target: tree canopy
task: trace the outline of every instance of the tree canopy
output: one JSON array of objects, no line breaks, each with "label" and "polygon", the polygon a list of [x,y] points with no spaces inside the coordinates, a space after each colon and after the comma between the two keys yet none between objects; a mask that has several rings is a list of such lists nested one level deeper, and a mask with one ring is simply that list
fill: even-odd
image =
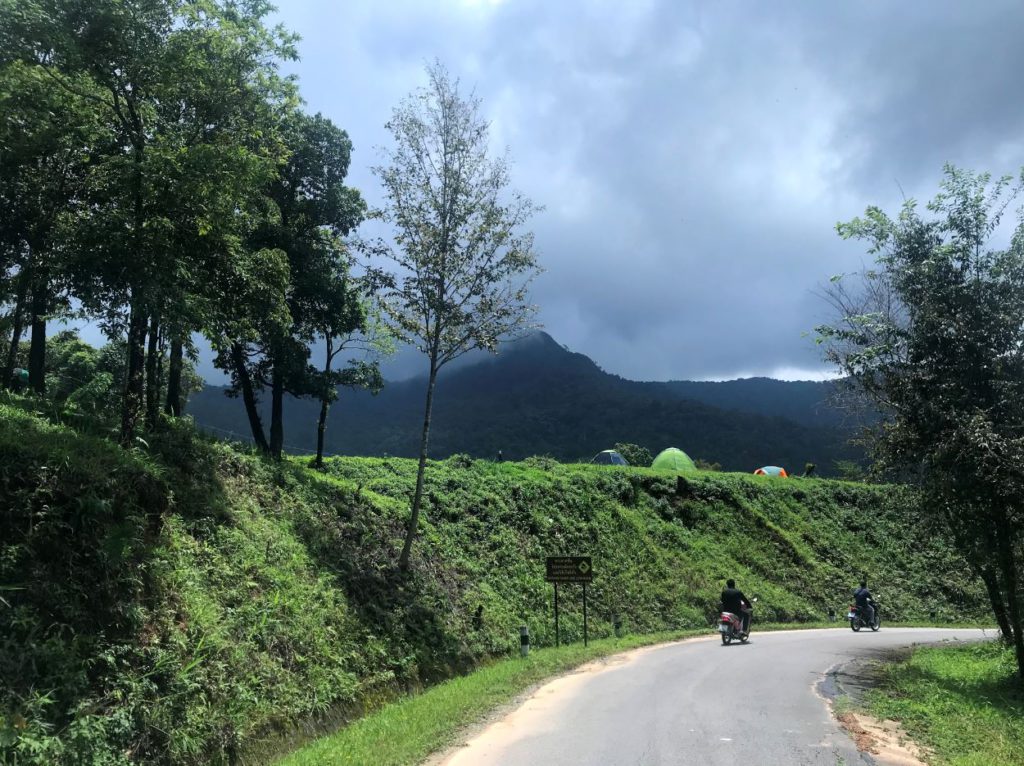
[{"label": "tree canopy", "polygon": [[909,199],[894,219],[875,206],[862,217],[838,226],[841,236],[865,241],[876,263],[856,281],[837,277],[828,291],[838,321],[817,329],[827,356],[884,415],[868,434],[880,467],[922,487],[926,514],[952,537],[985,583],[1004,636],[1014,643],[1021,672],[1024,677],[1024,615],[1019,568],[1024,540],[1024,375],[1024,216],[1008,227],[1004,217],[1024,186],[1024,175],[997,179],[948,166],[938,194],[924,209]]}]

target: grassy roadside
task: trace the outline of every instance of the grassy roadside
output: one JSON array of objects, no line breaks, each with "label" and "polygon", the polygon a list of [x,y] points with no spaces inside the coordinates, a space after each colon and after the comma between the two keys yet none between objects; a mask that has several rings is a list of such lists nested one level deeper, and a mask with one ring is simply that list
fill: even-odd
[{"label": "grassy roadside", "polygon": [[884,669],[880,687],[869,693],[865,701],[869,712],[876,718],[899,720],[910,736],[930,752],[930,762],[947,766],[1018,766],[1024,762],[1024,691],[1016,682],[1013,654],[995,642],[963,646],[919,649],[906,661]]},{"label": "grassy roadside", "polygon": [[[701,635],[713,635],[706,629],[593,640],[587,648],[580,644],[534,650],[526,660],[516,657],[497,661],[472,674],[445,682],[421,694],[399,700],[331,735],[317,740],[280,761],[278,766],[313,766],[317,764],[403,766],[421,763],[426,757],[450,744],[459,731],[535,684],[568,671],[591,660],[636,648]],[[767,631],[845,627],[843,623],[820,622],[801,624],[763,624],[755,626],[755,633]],[[953,627],[931,623],[906,623],[897,627]]]}]

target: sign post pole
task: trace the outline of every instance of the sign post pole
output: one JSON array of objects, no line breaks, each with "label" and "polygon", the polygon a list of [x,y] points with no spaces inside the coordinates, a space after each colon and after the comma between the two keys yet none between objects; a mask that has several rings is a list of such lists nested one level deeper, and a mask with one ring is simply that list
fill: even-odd
[{"label": "sign post pole", "polygon": [[587,584],[584,580],[583,585],[583,615],[584,637],[584,644],[586,648],[588,644],[588,632],[587,609]]},{"label": "sign post pole", "polygon": [[554,582],[554,615],[555,623],[556,643],[556,647],[560,646],[559,621],[558,583]]},{"label": "sign post pole", "polygon": [[583,589],[584,645],[588,645],[588,627],[586,589],[587,583],[592,582],[593,570],[591,556],[555,556],[546,558],[546,580],[554,585],[554,607],[556,642],[556,646],[560,646],[558,587],[560,583],[582,583]]}]

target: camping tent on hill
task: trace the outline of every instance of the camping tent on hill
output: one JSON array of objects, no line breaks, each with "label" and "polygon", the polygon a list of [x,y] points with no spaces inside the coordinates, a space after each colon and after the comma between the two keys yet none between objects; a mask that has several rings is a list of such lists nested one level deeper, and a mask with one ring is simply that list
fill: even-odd
[{"label": "camping tent on hill", "polygon": [[787,478],[788,474],[784,468],[776,466],[765,466],[753,472],[757,475],[779,477]]},{"label": "camping tent on hill", "polygon": [[686,453],[679,449],[674,448],[668,448],[659,453],[654,460],[651,467],[656,470],[669,471],[677,473],[695,471],[696,467],[693,461]]},{"label": "camping tent on hill", "polygon": [[629,464],[621,454],[613,450],[604,450],[593,457],[590,462],[594,464],[628,466]]}]

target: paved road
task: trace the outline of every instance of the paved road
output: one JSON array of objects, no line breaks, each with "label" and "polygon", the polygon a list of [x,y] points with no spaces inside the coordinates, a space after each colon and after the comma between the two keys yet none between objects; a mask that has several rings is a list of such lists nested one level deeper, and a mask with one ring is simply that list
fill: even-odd
[{"label": "paved road", "polygon": [[441,762],[448,766],[657,766],[735,764],[754,766],[857,766],[874,761],[858,752],[850,739],[833,721],[818,688],[826,671],[849,660],[916,643],[980,639],[982,630],[883,629],[877,633],[842,630],[815,630],[757,634],[756,629],[748,645],[721,646],[717,636],[640,651],[545,685],[514,711],[493,724]]}]

